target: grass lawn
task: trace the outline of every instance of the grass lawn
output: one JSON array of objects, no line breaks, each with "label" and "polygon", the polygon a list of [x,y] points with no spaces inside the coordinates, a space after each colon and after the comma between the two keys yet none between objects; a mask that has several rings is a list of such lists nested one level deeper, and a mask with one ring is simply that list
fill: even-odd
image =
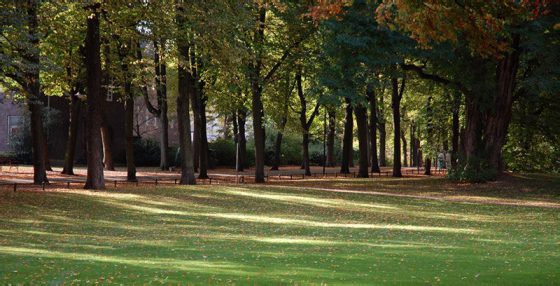
[{"label": "grass lawn", "polygon": [[[484,284],[550,285],[560,283],[560,208],[531,207],[400,197],[264,186],[241,186],[215,186],[135,188],[95,192],[80,190],[64,190],[41,193],[1,191],[0,196],[0,284],[32,282],[36,284],[87,284],[100,283],[133,284],[165,284],[169,283],[194,284],[276,285],[289,284],[307,285],[410,284],[432,284],[461,285]],[[389,178],[371,180],[347,180],[353,188],[368,191],[384,191],[383,186],[399,181]],[[444,179],[414,180],[410,186],[424,190],[448,185]],[[558,203],[557,196],[546,195],[546,199]],[[345,180],[338,180],[332,185],[339,189]]]}]

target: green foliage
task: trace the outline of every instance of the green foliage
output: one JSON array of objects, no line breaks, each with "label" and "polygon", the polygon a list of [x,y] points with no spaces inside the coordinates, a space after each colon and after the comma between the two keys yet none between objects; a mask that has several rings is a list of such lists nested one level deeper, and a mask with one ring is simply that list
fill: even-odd
[{"label": "green foliage", "polygon": [[454,168],[448,169],[447,177],[454,181],[468,182],[481,183],[495,180],[498,174],[496,170],[490,166],[488,164],[483,158],[473,156],[468,160],[463,159],[459,158],[459,164]]},{"label": "green foliage", "polygon": [[151,139],[135,138],[134,143],[134,156],[135,162],[137,166],[159,166],[160,162],[160,150],[159,143],[156,141]]}]

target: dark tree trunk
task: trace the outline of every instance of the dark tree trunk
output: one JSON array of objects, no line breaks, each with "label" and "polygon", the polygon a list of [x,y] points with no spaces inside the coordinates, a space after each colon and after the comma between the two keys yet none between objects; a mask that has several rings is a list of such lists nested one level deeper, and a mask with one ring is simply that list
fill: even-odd
[{"label": "dark tree trunk", "polygon": [[169,126],[168,117],[168,112],[166,80],[166,63],[161,63],[161,95],[157,97],[159,97],[161,102],[159,108],[161,112],[160,117],[160,151],[161,155],[160,160],[160,166],[161,170],[169,170],[168,153],[169,148],[168,137],[168,124]]},{"label": "dark tree trunk", "polygon": [[[254,148],[255,156],[255,183],[264,183],[265,181],[264,175],[265,153],[265,136],[264,121],[264,111],[262,99],[262,91],[263,87],[261,82],[262,56],[260,51],[257,51],[255,62],[250,66],[249,78],[251,86],[252,98],[252,104],[253,126],[255,144]],[[264,42],[264,34],[266,15],[266,11],[264,6],[259,7],[258,24],[254,39],[255,43],[262,45]]]},{"label": "dark tree trunk", "polygon": [[[189,65],[189,49],[190,49],[185,38],[177,42],[178,48],[178,85],[177,108],[178,129],[179,133],[180,155],[181,175],[180,184],[187,185],[192,185],[196,184],[194,166],[194,160],[191,138],[191,129],[189,111],[189,96],[194,97],[196,92],[194,88],[195,86],[194,82],[195,80],[191,73],[188,72],[187,68]],[[179,30],[183,29],[186,22],[185,8],[182,1],[176,0],[176,20]]]},{"label": "dark tree trunk", "polygon": [[71,94],[69,121],[68,137],[67,141],[63,167],[62,174],[74,175],[73,169],[74,165],[75,150],[76,146],[78,125],[80,109],[80,101],[75,94]]},{"label": "dark tree trunk", "polygon": [[133,131],[134,109],[134,100],[132,92],[130,86],[130,81],[125,84],[125,94],[126,98],[125,103],[125,136],[126,140],[125,145],[125,151],[127,171],[127,181],[132,182],[137,182],[136,169],[134,157],[134,140]]},{"label": "dark tree trunk", "polygon": [[299,115],[300,122],[302,129],[302,168],[304,169],[307,176],[311,176],[309,157],[309,148],[310,136],[309,131],[313,121],[315,117],[318,113],[319,107],[319,103],[316,104],[312,114],[308,120],[307,115],[307,101],[303,92],[302,81],[302,71],[300,66],[296,73],[295,79],[297,87],[297,92],[300,102],[301,110],[300,108]]},{"label": "dark tree trunk", "polygon": [[246,141],[246,111],[244,107],[238,110],[237,123],[239,130],[238,134],[239,154],[238,153],[239,158],[239,162],[237,171],[243,171],[246,166]]},{"label": "dark tree trunk", "polygon": [[453,102],[452,125],[452,149],[451,160],[452,168],[455,168],[457,164],[457,160],[459,155],[459,147],[460,129],[459,114],[460,108],[461,94],[458,90],[454,93]]},{"label": "dark tree trunk", "polygon": [[403,161],[403,165],[404,167],[408,167],[408,158],[407,147],[407,143],[404,129],[402,127],[401,129],[401,137],[402,143]]},{"label": "dark tree trunk", "polygon": [[165,42],[159,43],[154,40],[154,59],[156,78],[156,89],[157,97],[158,111],[155,115],[159,118],[160,152],[160,170],[169,170],[168,155],[168,110],[167,97],[166,74],[166,63],[160,59],[159,44],[163,47],[165,46]]},{"label": "dark tree trunk", "polygon": [[415,136],[415,123],[416,122],[412,121],[410,127],[410,166],[412,167],[416,167],[417,165],[417,158],[416,160],[417,152],[417,148]]},{"label": "dark tree trunk", "polygon": [[103,169],[103,155],[101,134],[100,130],[102,122],[101,111],[102,102],[101,93],[101,71],[100,48],[99,25],[99,4],[93,4],[87,7],[92,13],[87,17],[87,30],[85,46],[87,78],[87,101],[88,105],[87,124],[87,164],[87,178],[85,186],[86,189],[104,189],[105,185]]},{"label": "dark tree trunk", "polygon": [[[28,106],[30,113],[31,136],[34,176],[33,180],[35,184],[41,184],[48,181],[46,173],[45,164],[46,150],[44,145],[45,137],[43,125],[39,70],[37,69],[32,69],[24,74],[25,79],[21,80],[22,85],[26,90],[28,98]],[[38,28],[38,1],[30,0],[25,5],[27,14],[28,26],[28,32],[31,48],[25,53],[24,57],[31,63],[37,66],[40,65]]]},{"label": "dark tree trunk", "polygon": [[361,105],[355,106],[355,112],[358,131],[359,151],[359,170],[357,176],[361,178],[369,178],[368,167],[368,135],[367,112],[367,108]]},{"label": "dark tree trunk", "polygon": [[377,105],[375,91],[372,85],[368,85],[367,92],[367,97],[368,99],[370,112],[369,117],[369,128],[370,148],[371,168],[371,172],[379,173],[380,171],[377,152],[377,127],[378,123],[377,112]]},{"label": "dark tree trunk", "polygon": [[402,93],[404,89],[404,78],[401,84],[401,91],[399,92],[398,78],[391,78],[392,88],[392,105],[393,115],[394,137],[393,135],[394,143],[393,171],[393,177],[402,177],[401,168],[401,143],[400,137],[401,129],[400,127],[401,123],[400,106],[400,102],[402,97]]},{"label": "dark tree trunk", "polygon": [[[193,114],[193,135],[192,141],[193,141],[194,171],[197,172],[199,171],[200,161],[200,141],[201,136],[200,127],[200,106],[199,98],[196,93],[196,79],[192,82],[194,93],[190,96]],[[191,65],[193,65],[192,60],[191,61]],[[196,77],[195,75],[192,76]]]},{"label": "dark tree trunk", "polygon": [[329,110],[328,115],[328,128],[327,141],[326,146],[327,144],[326,166],[329,167],[333,167],[335,166],[334,145],[335,141],[336,123],[336,112],[333,110]]},{"label": "dark tree trunk", "polygon": [[379,117],[379,121],[378,125],[380,138],[379,139],[379,166],[381,167],[385,167],[387,166],[386,161],[386,118],[384,108],[384,96],[382,93],[379,98],[380,102],[378,110]]},{"label": "dark tree trunk", "polygon": [[114,171],[114,163],[112,154],[111,149],[111,137],[109,127],[104,118],[102,121],[101,130],[101,134],[103,149],[103,162],[105,169],[105,170]]},{"label": "dark tree trunk", "polygon": [[199,109],[200,107],[199,116],[200,123],[199,126],[200,137],[199,148],[200,146],[199,155],[199,179],[205,179],[209,178],[207,173],[208,167],[208,143],[206,125],[206,98],[203,93],[204,82],[197,80],[198,81],[196,94],[199,98]]},{"label": "dark tree trunk", "polygon": [[350,98],[345,98],[346,105],[346,109],[344,129],[343,140],[342,153],[341,168],[340,172],[345,174],[350,173],[350,162],[352,158],[353,128],[353,110]]},{"label": "dark tree trunk", "polygon": [[131,76],[129,73],[129,63],[126,57],[131,50],[129,46],[120,43],[119,48],[119,57],[121,64],[121,70],[124,76],[124,100],[125,120],[124,124],[125,146],[125,152],[127,171],[127,181],[132,182],[137,182],[135,161],[134,158],[134,138],[133,134],[134,124],[134,96],[132,88]]},{"label": "dark tree trunk", "polygon": [[[432,109],[431,104],[432,97],[430,96],[428,99],[426,106],[427,125],[426,129],[427,135],[427,144],[434,144],[433,139],[434,138],[433,133],[433,113]],[[428,154],[425,159],[425,170],[424,175],[431,175],[431,159],[429,155],[430,154]]]},{"label": "dark tree trunk", "polygon": [[430,176],[431,174],[431,161],[430,157],[426,157],[425,159],[425,163],[424,168],[425,168],[424,175]]},{"label": "dark tree trunk", "polygon": [[487,114],[485,122],[484,137],[484,152],[488,157],[488,162],[490,166],[499,172],[503,172],[504,168],[502,161],[502,149],[505,143],[508,128],[511,118],[512,113],[513,97],[516,81],[516,76],[519,64],[519,34],[513,35],[512,51],[504,58],[499,63],[496,71],[497,91],[494,100],[493,107]]}]

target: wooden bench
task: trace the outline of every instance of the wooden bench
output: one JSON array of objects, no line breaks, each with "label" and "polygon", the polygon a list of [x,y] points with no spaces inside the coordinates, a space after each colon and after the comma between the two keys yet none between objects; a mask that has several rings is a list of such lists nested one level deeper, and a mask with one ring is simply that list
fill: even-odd
[{"label": "wooden bench", "polygon": [[19,163],[16,159],[9,157],[0,156],[0,171],[2,171],[4,166],[10,167],[8,169],[8,171],[11,171],[13,167],[14,169],[15,167],[16,171],[19,171]]}]

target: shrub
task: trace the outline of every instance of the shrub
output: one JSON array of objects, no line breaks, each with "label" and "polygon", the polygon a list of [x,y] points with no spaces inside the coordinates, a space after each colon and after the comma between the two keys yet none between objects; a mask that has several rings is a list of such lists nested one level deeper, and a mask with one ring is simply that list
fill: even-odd
[{"label": "shrub", "polygon": [[135,162],[137,166],[159,166],[160,162],[160,150],[159,143],[156,141],[151,139],[135,138],[134,143],[134,156]]},{"label": "shrub", "polygon": [[490,166],[484,159],[476,157],[471,157],[467,163],[466,160],[460,158],[459,163],[456,167],[449,170],[447,176],[449,179],[457,181],[478,182],[485,182],[495,180],[497,176],[497,170]]}]

